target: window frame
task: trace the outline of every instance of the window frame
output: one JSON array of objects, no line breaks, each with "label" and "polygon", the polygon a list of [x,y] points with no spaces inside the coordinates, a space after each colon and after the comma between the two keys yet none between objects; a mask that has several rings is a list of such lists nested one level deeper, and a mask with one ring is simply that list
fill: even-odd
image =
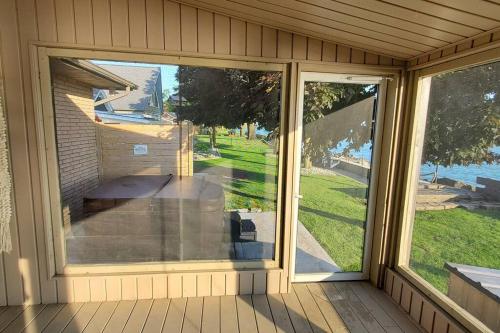
[{"label": "window frame", "polygon": [[[268,63],[270,62],[206,58],[200,57],[159,55],[136,52],[102,51],[44,46],[33,46],[31,55],[32,67],[34,68],[33,91],[35,98],[35,111],[40,167],[47,255],[47,262],[49,277],[74,276],[85,274],[117,274],[153,272],[176,272],[249,269],[254,270],[283,268],[283,256],[282,252],[286,197],[285,181],[286,173],[286,162],[285,153],[288,142],[287,133],[289,127],[286,112],[288,105],[287,100],[290,65],[285,62]],[[280,137],[278,161],[277,196],[274,254],[274,259],[250,260],[241,260],[235,261],[219,259],[198,261],[125,263],[107,264],[67,264],[59,180],[59,169],[55,129],[55,118],[49,61],[49,57],[60,57],[164,64],[201,66],[217,68],[233,68],[266,71],[278,71],[282,73],[280,101]]]},{"label": "window frame", "polygon": [[[372,252],[373,231],[375,222],[375,212],[377,197],[381,155],[386,105],[386,100],[389,81],[394,79],[393,74],[383,73],[376,75],[354,73],[326,72],[300,70],[297,101],[298,105],[297,124],[295,148],[295,155],[297,159],[294,172],[294,207],[292,225],[291,249],[292,253],[290,268],[292,282],[335,281],[365,280],[369,278]],[[358,271],[351,271],[335,273],[331,272],[321,272],[299,273],[295,272],[296,264],[296,252],[298,248],[297,240],[298,212],[301,198],[300,189],[302,146],[304,87],[306,81],[357,84],[367,84],[360,81],[364,78],[378,78],[375,84],[379,86],[376,105],[375,124],[371,130],[375,132],[373,136],[370,174],[367,191],[367,203],[365,215],[363,240],[362,244],[363,248],[361,259],[362,270]],[[345,79],[354,75],[355,79]]]},{"label": "window frame", "polygon": [[297,62],[296,72],[292,72],[292,94],[290,102],[292,111],[290,125],[290,142],[289,163],[290,182],[292,186],[290,193],[290,207],[286,213],[292,215],[286,220],[289,237],[285,242],[284,246],[289,264],[286,271],[290,277],[294,275],[292,260],[292,247],[291,243],[295,242],[292,230],[294,215],[298,210],[298,200],[295,194],[299,192],[297,188],[298,181],[294,173],[300,160],[295,155],[297,145],[300,145],[297,134],[299,130],[298,112],[301,101],[299,92],[300,72],[315,72],[335,74],[354,75],[382,76],[388,78],[387,83],[384,110],[383,125],[379,133],[381,137],[380,144],[380,155],[378,159],[379,169],[388,171],[384,173],[378,172],[377,189],[373,206],[374,214],[373,227],[369,234],[371,241],[369,248],[370,260],[368,274],[362,278],[368,279],[374,285],[381,287],[384,280],[384,268],[387,263],[390,252],[391,230],[392,208],[388,202],[392,197],[391,189],[396,177],[394,166],[397,157],[395,153],[396,146],[395,142],[398,138],[398,131],[404,91],[404,77],[403,68],[396,66],[363,65],[334,63],[330,64],[319,63]]},{"label": "window frame", "polygon": [[483,323],[438,290],[409,267],[409,260],[410,256],[415,207],[422,148],[424,140],[426,119],[431,78],[435,75],[465,69],[494,62],[500,60],[500,47],[479,53],[466,56],[447,62],[415,70],[409,73],[409,88],[407,92],[410,101],[405,110],[409,115],[406,120],[404,125],[407,129],[402,146],[404,150],[399,152],[401,163],[399,167],[402,171],[402,180],[399,188],[401,196],[396,195],[396,200],[401,202],[396,215],[398,225],[395,252],[395,270],[410,282],[425,295],[439,306],[471,332],[485,332],[490,331]]}]

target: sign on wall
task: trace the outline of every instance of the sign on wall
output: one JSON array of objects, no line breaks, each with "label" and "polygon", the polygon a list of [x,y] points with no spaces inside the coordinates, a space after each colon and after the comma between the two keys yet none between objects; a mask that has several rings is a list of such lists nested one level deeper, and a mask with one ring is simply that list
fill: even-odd
[{"label": "sign on wall", "polygon": [[135,156],[136,155],[147,155],[148,153],[148,148],[147,144],[134,144],[133,151]]}]

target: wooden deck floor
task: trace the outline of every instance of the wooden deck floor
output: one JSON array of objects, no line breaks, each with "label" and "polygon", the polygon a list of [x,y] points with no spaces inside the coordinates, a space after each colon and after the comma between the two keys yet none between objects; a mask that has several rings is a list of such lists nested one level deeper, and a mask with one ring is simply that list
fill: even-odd
[{"label": "wooden deck floor", "polygon": [[255,295],[187,298],[91,303],[82,303],[4,307],[0,309],[0,332],[6,332],[155,332],[202,332],[206,333],[225,332],[257,333],[274,332],[421,332],[387,295],[364,282],[336,282],[331,283],[293,284],[293,293],[279,295]]}]

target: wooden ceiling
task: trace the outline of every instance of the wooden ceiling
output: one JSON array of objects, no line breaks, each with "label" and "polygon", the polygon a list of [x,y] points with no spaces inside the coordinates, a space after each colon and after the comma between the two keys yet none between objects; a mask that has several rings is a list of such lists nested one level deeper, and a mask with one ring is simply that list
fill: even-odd
[{"label": "wooden ceiling", "polygon": [[204,9],[268,26],[362,49],[403,59],[409,59],[484,33],[490,31],[500,29],[500,0],[292,0],[177,0],[180,2]]}]

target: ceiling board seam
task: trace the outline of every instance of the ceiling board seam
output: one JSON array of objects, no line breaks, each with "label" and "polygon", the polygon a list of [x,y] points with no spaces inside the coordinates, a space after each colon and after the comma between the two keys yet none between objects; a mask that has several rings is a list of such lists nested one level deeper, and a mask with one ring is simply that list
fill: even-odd
[{"label": "ceiling board seam", "polygon": [[[373,41],[376,41],[392,45],[393,46],[404,49],[417,52],[422,52],[420,50],[398,44],[380,39],[362,35],[348,31],[342,29],[329,27],[322,24],[318,24],[313,22],[301,20],[278,13],[269,11],[266,11],[267,12],[296,20],[311,24],[331,30],[359,37]],[[248,15],[253,16],[252,14],[242,15],[240,11],[232,11],[230,15],[224,12],[224,15],[228,16],[235,15],[235,13],[240,13],[239,19],[243,20],[248,21]],[[289,29],[297,34],[305,35],[301,32],[298,32],[293,29]],[[360,48],[350,44],[345,45],[349,47]],[[399,51],[401,53],[410,55],[410,52]],[[382,47],[378,48],[385,49],[389,52],[392,50]],[[238,4],[244,6],[249,6],[247,5],[236,2]],[[262,11],[265,11],[258,8],[250,7]],[[206,3],[204,1],[200,1],[196,3],[199,3]],[[289,24],[285,23],[280,23],[285,25],[289,26]],[[311,37],[318,38],[314,36],[314,31]],[[229,2],[233,2],[235,1],[225,0]],[[312,32],[307,29],[303,29],[310,32]],[[229,10],[225,6],[224,9]],[[318,32],[324,35],[325,33]],[[346,39],[341,37],[340,37],[340,39]],[[257,24],[263,24],[262,22]],[[398,51],[391,51],[394,52],[398,52]],[[214,10],[213,8],[209,10]],[[284,28],[278,28],[283,29]]]},{"label": "ceiling board seam", "polygon": [[[348,23],[328,18],[307,12],[301,11],[302,10],[292,9],[297,12],[328,20],[349,26],[355,27],[361,29],[369,29],[369,28],[350,23]],[[413,43],[422,45],[434,48],[438,46],[436,46],[413,40],[386,32],[382,32],[378,30],[371,30],[371,31],[403,40]],[[320,25],[325,26],[324,24],[320,24],[296,17],[283,14],[279,14],[281,15],[303,21]],[[426,36],[414,33],[426,38],[437,40],[444,43],[449,43],[449,42]],[[366,20],[367,21],[388,27],[395,28],[391,26],[374,21]],[[271,4],[278,7],[286,8],[280,5],[259,0],[259,1],[264,3]],[[322,8],[326,10],[338,13],[338,12],[328,9],[323,7],[317,6],[318,8]],[[256,7],[251,7],[258,10],[267,10]],[[403,29],[401,30],[413,33],[413,32]],[[334,29],[339,29],[337,28],[328,27]],[[341,13],[343,15],[349,15],[345,14]],[[250,7],[250,5],[246,5]],[[370,38],[372,37],[366,36]]]},{"label": "ceiling board seam", "polygon": [[[308,6],[312,6],[322,10],[354,18],[382,27],[403,31],[411,34],[417,37],[420,37],[444,43],[449,43],[450,41],[445,40],[413,31],[405,28],[401,28],[393,24],[389,24],[374,20],[368,19],[368,18],[335,10],[331,8],[318,5],[314,5],[300,0],[294,0]],[[335,19],[330,18],[302,10],[294,9],[293,10],[299,13],[305,13],[305,14],[329,20],[343,24],[354,26],[363,29],[371,29],[371,27],[363,26],[357,24],[349,23]],[[431,47],[435,47],[437,46],[426,44],[425,42],[417,41],[408,37],[402,37],[392,33],[384,32],[379,29],[373,31],[379,33],[413,42]],[[387,15],[376,13],[379,15],[409,23],[413,25],[418,25],[417,23],[411,22]],[[430,27],[429,27],[428,28],[455,36],[459,38],[463,36]],[[282,7],[284,6],[263,0],[258,0],[264,3]],[[350,6],[356,8],[358,7]],[[365,10],[360,8],[359,8],[361,10]]]},{"label": "ceiling board seam", "polygon": [[[474,26],[455,21],[428,13],[406,7],[396,4],[391,3],[384,0],[377,0],[389,5],[394,6],[415,12],[433,17],[456,24],[464,26],[470,28],[482,31],[483,32],[487,30],[485,29]],[[475,14],[470,14],[473,15]]]},{"label": "ceiling board seam", "polygon": [[[492,41],[493,35],[494,33],[499,32],[500,32],[500,27],[487,31],[483,32],[479,34],[463,39],[439,48],[436,48],[435,50],[422,53],[422,54],[414,56],[408,59],[410,61],[414,59],[416,59],[424,55],[429,54],[455,46],[455,53],[457,53],[457,46],[464,43],[487,35],[491,35],[490,38],[490,42]],[[488,43],[487,43],[483,45],[488,45]]]},{"label": "ceiling board seam", "polygon": [[[409,46],[398,44],[394,42],[390,42],[379,38],[375,38],[370,36],[363,35],[339,28],[335,28],[322,24],[298,18],[277,12],[269,10],[267,10],[252,6],[248,4],[239,2],[234,0],[226,0],[229,2],[233,2],[245,6],[249,7],[255,10],[268,12],[272,14],[283,16],[283,17],[308,23],[312,24],[329,29],[342,32],[349,34],[382,42],[394,45],[395,46],[408,49],[419,52],[423,52],[420,50]],[[349,24],[332,20],[330,20],[334,22],[352,26],[354,25]],[[425,46],[432,47],[428,45],[412,41],[411,42]],[[384,33],[376,32],[376,33],[394,37],[396,36],[389,35]],[[405,40],[405,39],[399,37],[395,37],[397,38]],[[364,28],[355,26],[356,27],[362,29],[366,29]],[[314,16],[316,15],[310,14],[308,14]]]},{"label": "ceiling board seam", "polygon": [[[388,15],[384,12],[378,11],[373,10],[375,9],[369,9],[365,7],[361,7],[350,3],[345,0],[334,0],[335,2],[340,3],[356,8],[367,11],[372,11],[377,13],[381,15],[385,15],[394,18],[402,20],[408,22],[424,26],[425,27],[440,31],[447,33],[453,34],[462,37],[468,37],[468,35],[462,33],[452,32],[443,29],[437,28],[433,26],[421,24],[421,21],[415,17],[415,20],[404,19],[400,16],[396,16]],[[463,27],[474,30],[480,31],[483,29],[474,28],[462,25],[462,24],[451,21],[438,17],[417,11],[412,11],[420,15],[424,15],[436,20],[441,21],[448,22],[458,26]],[[399,9],[412,12],[410,9],[401,6],[397,6]],[[383,2],[384,5],[391,6],[395,6],[395,5]]]},{"label": "ceiling board seam", "polygon": [[496,48],[500,47],[500,40],[498,40],[488,44],[484,44],[478,47],[474,48],[469,48],[465,50],[457,52],[457,47],[455,47],[456,52],[441,58],[439,58],[420,64],[414,64],[407,67],[407,71],[414,71],[420,69],[431,67],[435,65],[441,64],[446,62],[465,57],[475,54],[479,54],[486,51]]},{"label": "ceiling board seam", "polygon": [[[376,23],[397,29],[405,31],[428,38],[433,39],[447,43],[449,43],[449,41],[423,34],[410,30],[401,28],[395,25],[384,23],[377,21],[361,16],[337,10],[330,8],[312,4],[308,2],[301,0],[295,0],[302,3],[311,5],[331,11],[354,17],[371,22]],[[461,38],[466,37],[466,36],[445,30],[404,19],[400,17],[390,15],[383,13],[376,12],[376,14],[408,23],[413,25],[417,25],[425,27],[436,31],[441,32]],[[368,12],[368,14],[371,14],[370,10],[350,4],[346,4],[341,2],[333,1],[333,2],[354,8],[359,10]]]},{"label": "ceiling board seam", "polygon": [[500,24],[500,20],[482,15],[458,8],[452,7],[444,4],[433,2],[435,1],[424,0],[425,2],[430,3],[435,5],[440,6],[457,11],[467,14],[476,16],[482,18],[492,21],[499,22]]},{"label": "ceiling board seam", "polygon": [[[368,52],[395,58],[402,60],[406,60],[414,56],[410,54],[403,52],[391,50],[381,46],[374,47],[363,45],[360,43],[351,44],[347,42],[345,38],[338,38],[334,39],[323,32],[312,32],[307,29],[303,29],[300,34],[304,36],[319,39],[348,47],[354,48]],[[232,11],[230,15],[228,13],[202,1],[197,1],[196,5],[182,0],[169,0],[179,4],[181,3],[186,6],[200,8],[228,18],[232,18],[239,19],[285,32],[293,33],[297,34],[296,30],[281,26],[267,23],[263,23],[257,19],[257,21],[253,15],[244,15],[238,11]],[[327,29],[336,30],[332,28]],[[359,37],[368,38],[363,36]]]}]

